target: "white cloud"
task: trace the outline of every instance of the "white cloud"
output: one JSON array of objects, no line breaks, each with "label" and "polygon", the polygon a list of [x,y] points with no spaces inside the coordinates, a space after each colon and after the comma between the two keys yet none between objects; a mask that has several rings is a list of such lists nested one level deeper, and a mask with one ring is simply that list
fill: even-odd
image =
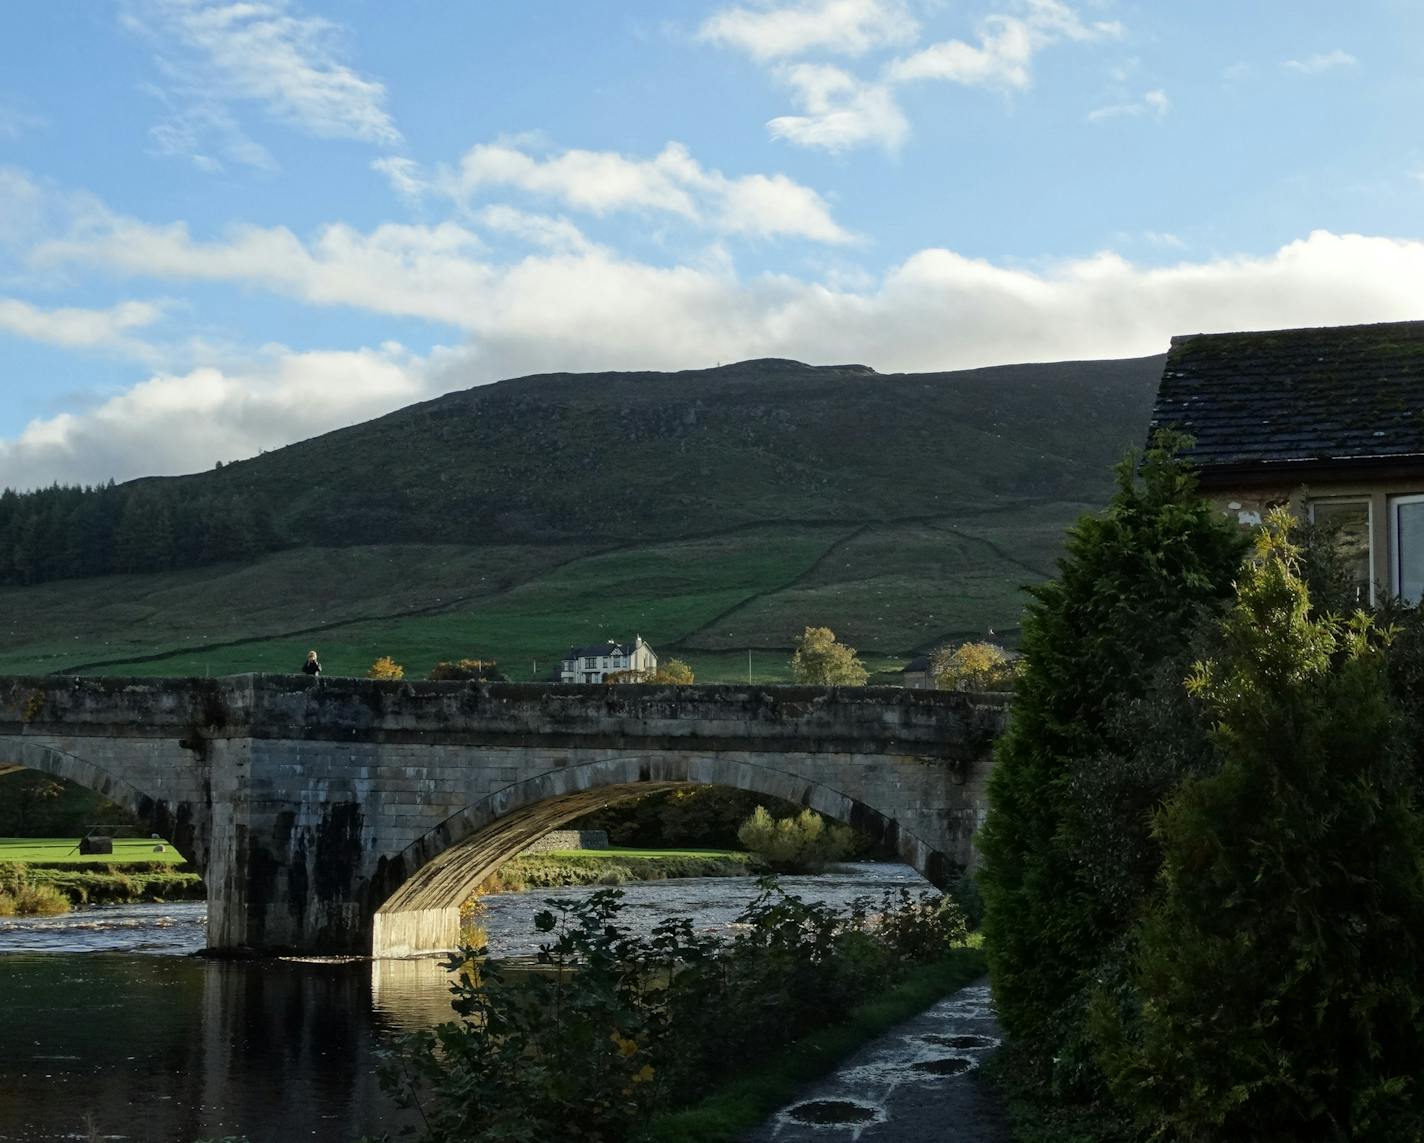
[{"label": "white cloud", "polygon": [[367,419],[428,396],[427,363],[393,344],[374,349],[296,353],[282,349],[244,371],[228,372],[208,366],[183,374],[158,374],[88,411],[34,420],[14,439],[0,442],[0,487],[32,487],[54,482],[87,482],[152,474],[168,475],[210,468],[216,460],[246,459],[259,451]]},{"label": "white cloud", "polygon": [[590,250],[594,247],[575,224],[564,218],[524,211],[505,204],[493,204],[482,209],[475,215],[476,221],[489,230],[510,235],[546,249],[570,252],[582,252]]},{"label": "white cloud", "polygon": [[202,169],[221,170],[221,158],[266,170],[273,166],[270,154],[239,127],[230,109],[236,104],[253,104],[277,120],[315,137],[353,139],[381,146],[399,144],[401,136],[385,106],[385,85],[360,74],[343,61],[342,29],[323,18],[299,14],[287,0],[129,0],[123,10],[123,23],[155,41],[155,60],[170,86],[151,90],[170,107],[170,115],[150,132],[158,154],[186,154]]},{"label": "white cloud", "polygon": [[342,304],[394,315],[414,316],[458,326],[469,324],[468,306],[483,295],[492,277],[492,270],[475,257],[484,247],[478,235],[452,222],[429,226],[384,224],[365,234],[343,224],[327,225],[307,244],[285,227],[234,226],[218,241],[195,241],[184,224],[154,225],[117,215],[92,216],[71,236],[42,243],[30,255],[35,266],[103,266],[119,273],[179,281],[211,281],[259,284],[279,294],[321,305]]},{"label": "white cloud", "polygon": [[789,237],[834,244],[850,243],[854,237],[834,221],[828,204],[817,192],[781,174],[730,177],[701,165],[681,143],[669,143],[652,159],[631,158],[612,151],[570,150],[542,157],[512,143],[500,142],[473,146],[454,169],[441,168],[428,180],[404,160],[380,168],[407,197],[436,191],[469,208],[472,200],[487,192],[513,190],[559,202],[566,208],[599,216],[630,211],[669,215],[722,233],[764,238]]},{"label": "white cloud", "polygon": [[101,348],[140,358],[151,358],[154,352],[148,345],[129,336],[133,331],[147,327],[162,319],[165,310],[160,306],[149,302],[127,301],[106,309],[65,307],[46,309],[20,299],[0,297],[0,331],[23,338],[68,348],[89,349]]},{"label": "white cloud", "polygon": [[407,157],[387,156],[372,161],[371,166],[373,170],[385,175],[391,186],[401,197],[413,202],[422,200],[430,188],[421,174],[419,164]]},{"label": "white cloud", "polygon": [[896,85],[928,80],[948,81],[967,86],[1019,90],[1031,87],[1035,57],[1046,48],[1058,42],[1088,42],[1121,37],[1124,29],[1118,22],[1087,20],[1062,0],[1001,0],[1011,9],[992,13],[980,20],[972,40],[947,39],[888,61],[874,79],[816,59],[804,59],[793,65],[778,61],[816,54],[861,55],[873,49],[908,48],[919,40],[920,28],[902,4],[867,0],[800,0],[796,3],[730,8],[717,13],[701,27],[700,38],[740,47],[762,62],[775,65],[774,75],[790,89],[798,114],[773,117],[766,126],[773,137],[801,146],[837,152],[871,144],[894,152],[909,134],[909,124],[895,96]]},{"label": "white cloud", "polygon": [[1313,54],[1303,59],[1293,59],[1285,61],[1282,65],[1283,68],[1305,75],[1313,75],[1355,66],[1358,62],[1354,56],[1340,49],[1336,49],[1329,52]]},{"label": "white cloud", "polygon": [[994,14],[982,20],[977,31],[977,44],[955,39],[936,43],[908,57],[894,61],[887,70],[888,78],[896,82],[930,79],[946,80],[969,86],[993,86],[1023,89],[1031,84],[1033,59],[1038,52],[1060,40],[1084,42],[1122,36],[1122,26],[1115,22],[1085,22],[1076,11],[1058,0],[1028,0],[1025,15]]},{"label": "white cloud", "polygon": [[1089,122],[1099,122],[1117,118],[1135,118],[1148,117],[1161,120],[1169,113],[1171,105],[1169,99],[1164,91],[1158,89],[1145,92],[1140,99],[1121,102],[1102,106],[1090,111],[1086,117]]},{"label": "white cloud", "polygon": [[794,3],[778,5],[763,3],[754,7],[733,7],[716,12],[701,25],[698,38],[742,50],[761,61],[792,57],[818,50],[836,54],[859,56],[873,49],[914,43],[920,28],[902,0],[800,0]]},{"label": "white cloud", "polygon": [[269,151],[245,132],[222,104],[202,100],[182,107],[168,92],[152,89],[172,110],[168,117],[150,128],[151,153],[161,156],[176,156],[188,159],[201,170],[215,174],[226,169],[225,162],[264,172],[276,171],[278,164]]},{"label": "white cloud", "polygon": [[819,148],[836,152],[868,144],[879,145],[892,152],[903,143],[909,132],[909,125],[888,85],[865,82],[838,67],[808,63],[794,65],[781,72],[781,78],[793,91],[793,101],[803,114],[777,117],[769,121],[768,128],[774,138],[781,138],[800,146]]}]

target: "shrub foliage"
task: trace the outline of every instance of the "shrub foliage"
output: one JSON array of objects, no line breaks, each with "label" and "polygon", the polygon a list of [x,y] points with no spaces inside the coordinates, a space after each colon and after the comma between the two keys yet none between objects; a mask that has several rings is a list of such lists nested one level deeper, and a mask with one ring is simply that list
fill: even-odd
[{"label": "shrub foliage", "polygon": [[1131,903],[1114,898],[1095,869],[1094,825],[1081,814],[1078,784],[1104,756],[1132,754],[1133,741],[1124,737],[1124,711],[1150,693],[1160,665],[1183,653],[1201,619],[1223,609],[1246,546],[1237,529],[1200,499],[1192,472],[1176,457],[1182,439],[1162,435],[1140,460],[1129,457],[1117,467],[1117,491],[1104,513],[1084,517],[1070,530],[1057,580],[1030,589],[1021,645],[1026,657],[1009,728],[997,747],[987,820],[978,837],[983,859],[978,880],[985,904],[984,929],[998,1011],[1009,1033],[1038,1057],[1038,1071],[1064,1087],[1086,1081],[1082,1012],[1089,989],[1136,918]]},{"label": "shrub foliage", "polygon": [[425,1143],[533,1143],[551,1138],[606,1143],[636,1138],[655,1110],[690,1102],[732,1072],[837,1019],[847,1007],[916,964],[942,958],[965,931],[953,903],[887,894],[876,909],[867,898],[846,911],[799,899],[766,881],[730,939],[696,932],[687,918],[669,918],[654,926],[649,937],[636,936],[619,924],[622,891],[602,890],[581,901],[551,899],[534,922],[548,937],[537,958],[545,970],[517,980],[487,959],[485,950],[465,949],[451,959],[453,1007],[459,1019],[410,1037],[383,1073],[384,1084],[405,1104],[420,1107]]},{"label": "shrub foliage", "polygon": [[845,860],[855,852],[858,840],[854,831],[847,826],[828,823],[811,809],[803,809],[798,815],[775,819],[763,806],[759,805],[738,830],[738,839],[745,848],[763,860],[775,872],[817,873],[837,861]]},{"label": "shrub foliage", "polygon": [[1424,1122],[1419,1086],[1424,1067],[1420,974],[1424,937],[1424,849],[1388,683],[1382,631],[1367,617],[1312,616],[1297,550],[1288,537],[1289,518],[1282,512],[1269,519],[1224,630],[1220,656],[1195,668],[1188,684],[1204,705],[1218,764],[1211,774],[1185,780],[1156,817],[1164,861],[1162,895],[1141,924],[1134,966],[1137,1000],[1124,1020],[1117,1005],[1102,1004],[1096,1012],[1107,1070],[1121,1099],[1159,1132],[1182,1139],[1404,1140],[1421,1138]]}]

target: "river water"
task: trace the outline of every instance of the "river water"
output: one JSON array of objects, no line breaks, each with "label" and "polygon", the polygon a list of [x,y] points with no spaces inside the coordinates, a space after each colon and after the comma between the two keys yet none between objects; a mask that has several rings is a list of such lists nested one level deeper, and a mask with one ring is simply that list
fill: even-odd
[{"label": "river water", "polygon": [[[451,1017],[440,959],[353,961],[319,959],[224,963],[191,956],[205,944],[205,905],[185,904],[106,907],[55,918],[0,918],[0,1141],[119,1140],[166,1143],[244,1136],[250,1143],[347,1142],[399,1128],[406,1120],[382,1093],[373,1075],[382,1051],[399,1035]],[[758,890],[751,878],[710,878],[625,885],[623,924],[643,933],[665,915],[690,916],[702,930],[724,930]],[[495,956],[532,957],[541,941],[531,922],[547,897],[579,898],[596,890],[573,888],[491,896],[483,922]],[[889,889],[926,890],[927,884],[907,866],[866,863],[847,866],[839,873],[781,880],[786,891],[836,904]]]}]

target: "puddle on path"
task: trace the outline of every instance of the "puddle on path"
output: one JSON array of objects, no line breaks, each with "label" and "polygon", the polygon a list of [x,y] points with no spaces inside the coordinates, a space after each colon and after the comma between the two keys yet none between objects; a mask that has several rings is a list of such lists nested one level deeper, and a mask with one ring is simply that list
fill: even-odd
[{"label": "puddle on path", "polygon": [[845,1100],[815,1100],[793,1106],[786,1111],[786,1115],[799,1122],[816,1125],[863,1124],[878,1118],[879,1109]]},{"label": "puddle on path", "polygon": [[970,1070],[975,1066],[971,1060],[963,1057],[946,1057],[934,1059],[918,1061],[910,1065],[912,1070],[922,1073],[935,1076],[949,1076],[961,1074]]}]

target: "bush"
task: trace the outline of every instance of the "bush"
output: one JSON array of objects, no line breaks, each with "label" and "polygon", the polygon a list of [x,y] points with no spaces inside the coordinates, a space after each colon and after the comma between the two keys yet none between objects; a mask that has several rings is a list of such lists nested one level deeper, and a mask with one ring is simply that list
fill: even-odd
[{"label": "bush", "polygon": [[404,668],[388,656],[383,656],[374,661],[368,671],[366,677],[371,679],[392,680],[398,680],[404,677]]},{"label": "bush", "polygon": [[496,660],[467,658],[456,661],[439,661],[426,677],[431,681],[456,680],[502,682],[508,681],[508,677],[499,672]]},{"label": "bush", "polygon": [[633,669],[611,672],[605,676],[604,682],[612,685],[630,684],[691,685],[694,680],[693,671],[687,663],[678,659],[668,659],[660,662],[656,669],[650,671]]},{"label": "bush", "polygon": [[763,860],[775,871],[807,873],[820,871],[829,865],[849,857],[857,847],[856,834],[848,827],[837,824],[828,825],[819,815],[808,809],[793,817],[774,820],[764,807],[759,805],[738,831],[738,837],[743,846]]},{"label": "bush", "polygon": [[1139,466],[1131,456],[1118,466],[1116,492],[1105,513],[1083,517],[1070,531],[1057,580],[1031,588],[1021,646],[1026,656],[1008,729],[997,745],[986,821],[977,838],[983,857],[977,878],[985,903],[984,929],[998,1012],[1006,1028],[1033,1057],[1032,1068],[1058,1092],[1098,1086],[1090,1067],[1084,1019],[1087,997],[1102,973],[1117,974],[1137,905],[1110,892],[1114,870],[1092,844],[1097,825],[1084,815],[1080,783],[1103,773],[1102,759],[1133,756],[1131,707],[1165,682],[1159,666],[1184,653],[1196,628],[1225,608],[1246,544],[1238,529],[1199,498],[1191,471],[1175,456],[1182,439],[1160,435]]},{"label": "bush", "polygon": [[854,1001],[899,979],[910,965],[943,959],[956,911],[931,899],[885,898],[879,918],[871,918],[868,901],[847,912],[804,901],[769,883],[743,913],[731,940],[695,933],[688,918],[666,918],[643,939],[620,926],[621,890],[598,890],[580,903],[552,898],[534,922],[549,937],[537,957],[544,970],[513,982],[478,949],[465,948],[447,963],[457,1020],[408,1038],[382,1073],[383,1084],[406,1106],[419,1105],[426,1143],[487,1143],[560,1138],[610,1141],[635,1138],[656,1109],[691,1101],[736,1070],[837,1019]]},{"label": "bush", "polygon": [[1203,702],[1220,768],[1183,784],[1156,817],[1164,857],[1163,894],[1141,926],[1134,966],[1136,996],[1129,1006],[1100,995],[1093,1011],[1105,1066],[1118,1096],[1158,1133],[1181,1139],[1407,1140],[1424,1134],[1424,1017],[1421,1013],[1421,959],[1424,955],[1424,851],[1408,766],[1401,764],[1400,723],[1390,704],[1382,633],[1368,617],[1313,616],[1284,511],[1270,517],[1225,628],[1222,654],[1195,669],[1189,684]]},{"label": "bush", "polygon": [[70,911],[70,899],[55,886],[33,880],[22,863],[14,863],[6,871],[0,885],[0,916],[33,915],[59,915]]}]

